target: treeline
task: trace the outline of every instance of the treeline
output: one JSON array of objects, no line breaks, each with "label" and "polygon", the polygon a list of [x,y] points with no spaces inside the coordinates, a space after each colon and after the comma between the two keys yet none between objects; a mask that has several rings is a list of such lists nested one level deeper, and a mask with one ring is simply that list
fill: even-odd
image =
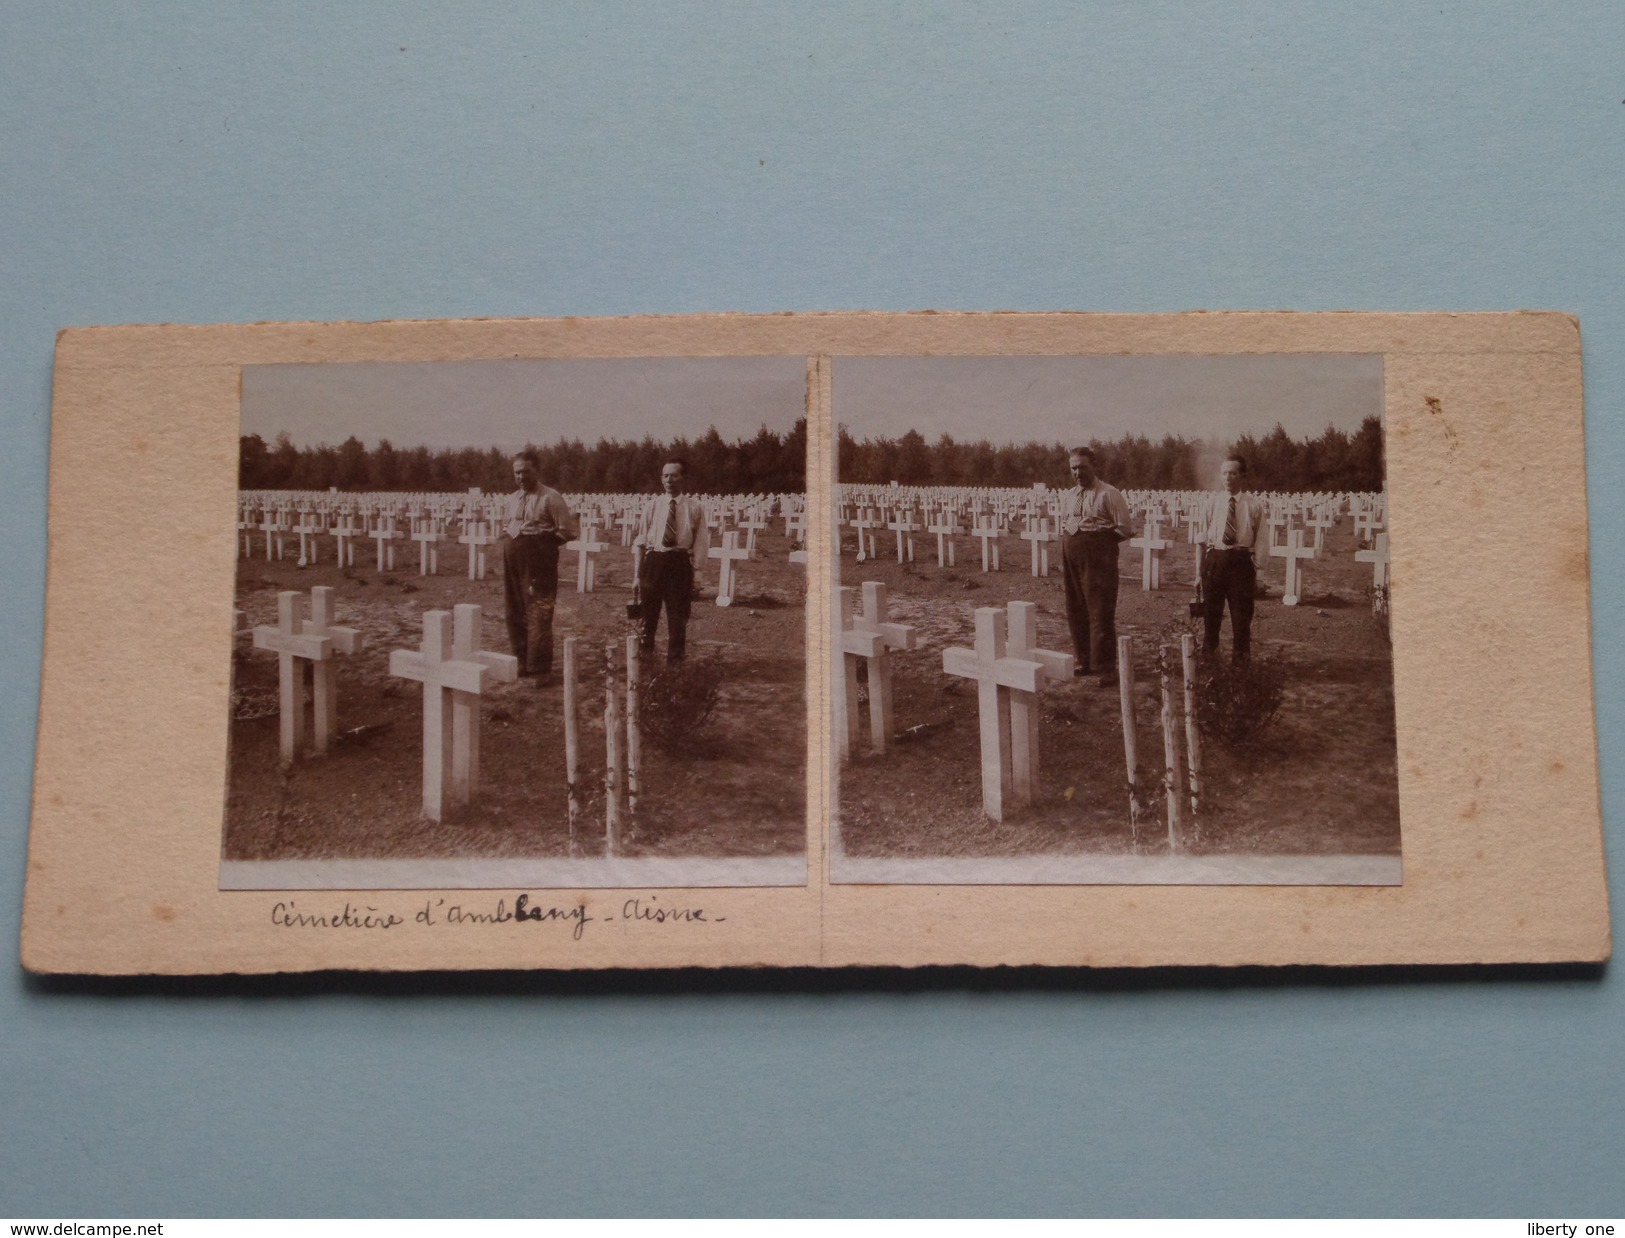
[{"label": "treeline", "polygon": [[[559,490],[575,493],[657,492],[662,463],[675,456],[687,461],[687,490],[700,493],[786,493],[806,490],[806,421],[802,418],[784,435],[763,426],[754,437],[726,443],[714,426],[698,439],[601,440],[590,447],[577,438],[537,447],[543,482]],[[240,437],[239,488],[246,489],[449,492],[478,487],[487,493],[513,491],[512,453],[496,447],[431,450],[425,446],[398,448],[385,438],[370,448],[354,435],[337,446],[296,447],[285,432],[268,445],[257,433]]]},{"label": "treeline", "polygon": [[[1318,437],[1293,440],[1280,424],[1259,439],[1248,434],[1230,442],[1169,435],[1156,442],[1142,435],[1126,435],[1116,441],[1089,440],[1100,477],[1123,489],[1202,489],[1216,486],[1218,467],[1225,455],[1238,452],[1247,462],[1248,489],[1291,492],[1342,491],[1378,492],[1384,488],[1384,459],[1380,419],[1369,416],[1352,435],[1330,426]],[[1073,443],[1030,443],[995,446],[987,441],[958,442],[945,433],[932,444],[915,429],[895,438],[854,439],[843,424],[838,431],[838,479],[847,483],[1023,487],[1042,481],[1055,488],[1072,486],[1066,458]]]}]

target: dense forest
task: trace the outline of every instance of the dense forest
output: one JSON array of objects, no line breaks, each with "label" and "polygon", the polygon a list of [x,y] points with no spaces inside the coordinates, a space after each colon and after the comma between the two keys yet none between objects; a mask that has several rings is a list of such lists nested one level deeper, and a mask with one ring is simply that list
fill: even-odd
[{"label": "dense forest", "polygon": [[[779,434],[763,426],[754,437],[729,443],[712,427],[698,439],[622,441],[605,439],[589,447],[577,439],[536,447],[541,457],[543,482],[568,493],[657,492],[662,462],[675,456],[687,461],[688,490],[699,493],[798,493],[806,489],[806,421],[800,418],[788,433]],[[488,493],[513,491],[512,454],[499,447],[432,450],[426,447],[398,448],[385,438],[370,448],[353,435],[336,446],[296,447],[284,432],[269,445],[257,434],[240,437],[239,487],[243,489],[440,492],[461,491],[477,486]]]},{"label": "dense forest", "polygon": [[[1261,439],[1248,435],[1232,441],[1211,441],[1169,435],[1156,442],[1144,436],[1127,435],[1113,442],[1090,440],[1099,476],[1122,489],[1209,489],[1216,484],[1217,467],[1225,455],[1238,452],[1248,463],[1248,488],[1269,491],[1381,491],[1384,487],[1384,459],[1380,419],[1369,416],[1352,435],[1330,426],[1318,437],[1293,440],[1279,424]],[[897,438],[854,439],[843,425],[838,436],[838,477],[842,483],[1022,487],[1041,481],[1058,488],[1072,485],[1066,462],[1071,443],[1030,443],[995,446],[986,441],[959,443],[945,433],[933,444],[914,429]]]},{"label": "dense forest", "polygon": [[[1130,434],[1111,442],[1090,439],[1100,476],[1118,487],[1141,489],[1194,489],[1214,486],[1218,462],[1232,451],[1246,458],[1250,489],[1291,491],[1381,491],[1385,484],[1380,419],[1370,416],[1352,435],[1330,426],[1318,437],[1293,440],[1279,424],[1266,435],[1219,442],[1165,435],[1160,441]],[[689,490],[702,493],[776,493],[805,491],[806,422],[801,418],[787,434],[762,427],[754,437],[727,443],[713,426],[699,439],[602,440],[589,447],[577,438],[539,447],[544,482],[568,493],[654,492],[663,461],[676,455],[688,461]],[[337,446],[296,447],[285,433],[268,445],[258,434],[241,437],[239,484],[244,489],[449,492],[476,486],[490,493],[512,490],[511,454],[500,448],[397,448],[385,438],[370,448],[354,435]],[[895,438],[854,439],[843,425],[838,432],[838,478],[851,483],[1027,487],[1040,480],[1054,487],[1069,486],[1066,442],[993,445],[987,441],[959,442],[944,434],[933,444],[915,429]]]}]

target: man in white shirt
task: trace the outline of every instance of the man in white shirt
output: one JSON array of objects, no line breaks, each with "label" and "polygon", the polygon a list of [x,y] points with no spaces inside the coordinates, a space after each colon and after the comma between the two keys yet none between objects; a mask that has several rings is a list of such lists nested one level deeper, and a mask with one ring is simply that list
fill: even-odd
[{"label": "man in white shirt", "polygon": [[1223,461],[1220,472],[1222,493],[1211,495],[1205,517],[1206,550],[1203,557],[1202,582],[1204,614],[1204,648],[1209,654],[1217,652],[1225,607],[1228,602],[1231,617],[1233,660],[1246,661],[1250,652],[1250,633],[1256,590],[1256,570],[1253,556],[1259,531],[1265,524],[1264,500],[1240,493],[1246,474],[1246,460],[1234,454]]},{"label": "man in white shirt", "polygon": [[1103,686],[1117,683],[1115,613],[1118,590],[1118,561],[1120,544],[1131,536],[1131,514],[1121,492],[1095,475],[1093,451],[1079,446],[1069,453],[1069,468],[1077,485],[1061,495],[1060,517],[1063,540],[1063,579],[1066,610],[1076,657],[1075,676],[1099,673]]},{"label": "man in white shirt", "polygon": [[642,627],[640,645],[644,653],[653,653],[660,611],[664,606],[667,617],[667,662],[683,661],[696,556],[703,559],[709,541],[703,506],[697,498],[682,494],[687,469],[680,458],[665,461],[661,475],[663,494],[647,502],[641,511],[634,546]]},{"label": "man in white shirt", "polygon": [[512,652],[518,660],[520,676],[535,677],[540,688],[552,682],[553,643],[552,630],[557,588],[559,551],[563,543],[578,536],[577,522],[562,494],[541,483],[540,453],[528,448],[513,457],[513,472],[519,488],[506,498],[503,523],[504,575],[506,618]]}]

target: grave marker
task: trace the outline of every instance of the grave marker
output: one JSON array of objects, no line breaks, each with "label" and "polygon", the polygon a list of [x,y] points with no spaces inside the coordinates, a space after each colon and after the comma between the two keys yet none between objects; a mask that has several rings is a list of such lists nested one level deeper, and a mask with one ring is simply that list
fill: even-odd
[{"label": "grave marker", "polygon": [[1020,534],[1021,539],[1031,542],[1031,574],[1035,577],[1046,577],[1050,574],[1049,543],[1057,539],[1049,519],[1041,517],[1029,517],[1027,530]]},{"label": "grave marker", "polygon": [[[1010,694],[1013,788],[1019,802],[1028,802],[1038,794],[1040,771],[1039,746],[1040,714],[1040,695],[1016,691]],[[1076,663],[1073,655],[1040,648],[1037,644],[1035,603],[1013,600],[1007,607],[1007,655],[1015,659],[1036,662],[1043,668],[1043,678],[1056,682],[1071,681]]]},{"label": "grave marker", "polygon": [[1374,537],[1374,546],[1369,549],[1357,550],[1354,556],[1355,561],[1373,563],[1373,583],[1375,588],[1384,590],[1388,587],[1390,575],[1389,552],[1389,540],[1386,532],[1377,532]]},{"label": "grave marker", "polygon": [[1270,547],[1271,556],[1285,559],[1285,582],[1283,588],[1283,605],[1296,606],[1299,602],[1303,583],[1299,560],[1313,560],[1316,556],[1314,549],[1303,544],[1303,529],[1293,529],[1285,545]]},{"label": "grave marker", "polygon": [[468,579],[473,580],[484,580],[487,575],[487,547],[495,543],[497,538],[490,521],[474,518],[472,508],[467,508],[463,516],[463,532],[458,539],[459,543],[468,546]]},{"label": "grave marker", "polygon": [[447,808],[469,804],[478,782],[480,721],[479,698],[489,682],[512,682],[518,678],[518,660],[513,656],[479,650],[480,606],[461,604],[452,612],[433,610],[423,614],[423,640],[419,650],[392,650],[389,661],[389,674],[423,683],[423,812],[430,820],[442,821]]},{"label": "grave marker", "polygon": [[718,559],[720,564],[716,605],[726,607],[732,604],[737,583],[737,575],[733,563],[749,558],[748,552],[738,544],[738,533],[736,529],[723,534],[722,545],[708,549],[708,558]]},{"label": "grave marker", "polygon": [[577,551],[577,576],[576,585],[578,594],[595,592],[595,560],[598,553],[608,549],[608,543],[597,540],[597,528],[590,521],[582,526],[579,538],[564,544],[564,549]]},{"label": "grave marker", "polygon": [[981,540],[982,568],[983,573],[1000,570],[999,538],[1000,534],[997,518],[992,516],[978,516],[973,530],[974,536]]},{"label": "grave marker", "polygon": [[[998,607],[977,608],[974,649],[946,648],[943,652],[943,670],[950,675],[972,679],[977,685],[984,813],[993,821],[1002,821],[1007,808],[1014,808],[1024,801],[1015,792],[1010,711],[1010,692],[1037,693],[1046,672],[1042,663],[1008,656],[1006,611]],[[1034,781],[1029,770],[1022,779],[1030,787]]]},{"label": "grave marker", "polygon": [[1130,540],[1130,544],[1142,547],[1142,591],[1156,591],[1161,589],[1161,566],[1164,553],[1172,543],[1162,537],[1158,519],[1155,515],[1148,515],[1141,536]]},{"label": "grave marker", "polygon": [[297,591],[285,591],[278,594],[278,622],[276,626],[261,625],[253,629],[254,648],[275,652],[279,655],[280,750],[283,763],[291,763],[303,755],[305,735],[304,697],[304,663],[325,660],[331,656],[332,642],[331,637],[305,632],[300,614],[302,594]]}]

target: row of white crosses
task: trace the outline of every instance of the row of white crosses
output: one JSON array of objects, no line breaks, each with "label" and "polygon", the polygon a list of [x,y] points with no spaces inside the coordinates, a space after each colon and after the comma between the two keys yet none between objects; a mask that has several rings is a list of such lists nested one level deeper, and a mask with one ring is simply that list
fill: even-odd
[{"label": "row of white crosses", "polygon": [[[419,649],[390,651],[389,674],[423,683],[422,803],[424,815],[439,822],[449,809],[470,803],[479,782],[480,732],[479,698],[489,683],[515,681],[519,663],[511,656],[479,649],[480,606],[459,604],[453,611],[433,610],[423,614],[423,637]],[[363,648],[360,632],[334,623],[332,588],[320,585],[311,591],[309,620],[302,615],[303,593],[289,590],[278,594],[278,623],[253,628],[253,647],[279,654],[280,755],[286,765],[305,757],[305,676],[309,668],[313,721],[312,754],[326,755],[336,731],[337,693],[334,659],[338,655],[353,655]]]},{"label": "row of white crosses", "polygon": [[[390,651],[389,674],[422,684],[422,811],[435,822],[472,801],[479,785],[481,735],[480,698],[491,684],[515,682],[519,670],[516,657],[480,649],[481,607],[467,604],[424,613],[420,647]],[[362,646],[358,632],[332,624],[332,589],[320,587],[312,591],[312,619],[302,623],[299,592],[279,594],[280,625],[254,629],[254,646],[276,652],[282,657],[280,698],[283,760],[290,762],[303,755],[303,699],[301,666],[308,661],[314,674],[315,754],[325,754],[334,730],[336,698],[331,662],[334,653],[356,653]],[[627,636],[624,715],[617,695],[613,645],[606,663],[606,706],[605,821],[607,849],[613,854],[617,846],[622,807],[635,814],[639,796],[638,675],[637,637]],[[582,637],[567,637],[564,644],[564,694],[567,809],[573,846],[578,813],[579,707],[578,667]]]},{"label": "row of white crosses", "polygon": [[[458,542],[466,547],[469,580],[485,580],[489,571],[488,550],[500,540],[504,496],[483,496],[476,488],[466,495],[382,495],[340,496],[334,493],[245,492],[239,512],[240,554],[252,553],[251,534],[265,530],[267,558],[282,556],[281,536],[293,530],[293,513],[299,512],[310,543],[301,542],[301,567],[316,561],[315,536],[323,532],[335,537],[339,565],[354,567],[354,541],[365,536],[376,540],[376,562],[381,571],[394,568],[394,541],[407,536],[418,543],[420,576],[439,572],[439,548],[451,520],[462,522]],[[786,520],[786,536],[792,539],[791,563],[807,564],[805,495],[699,496],[709,527],[721,532],[720,545],[709,548],[709,558],[719,563],[717,605],[729,606],[738,592],[738,563],[759,557],[756,539],[777,512]],[[621,528],[623,545],[629,545],[638,514],[649,495],[565,496],[581,518],[580,535],[562,547],[576,554],[576,592],[595,592],[597,580],[596,558],[610,548],[599,528]],[[396,526],[399,519],[407,520],[408,534]]]}]

